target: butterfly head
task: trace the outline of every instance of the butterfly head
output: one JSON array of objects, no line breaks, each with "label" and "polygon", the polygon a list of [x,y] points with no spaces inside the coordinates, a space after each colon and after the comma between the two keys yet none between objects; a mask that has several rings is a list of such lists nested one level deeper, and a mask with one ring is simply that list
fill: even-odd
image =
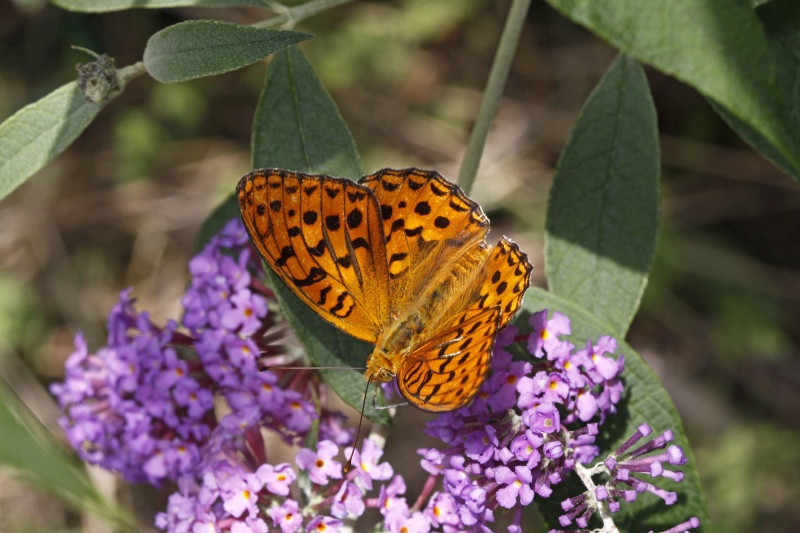
[{"label": "butterfly head", "polygon": [[395,368],[396,362],[384,349],[377,347],[368,358],[366,364],[366,369],[364,375],[365,380],[371,382],[389,382],[397,375],[397,369]]}]

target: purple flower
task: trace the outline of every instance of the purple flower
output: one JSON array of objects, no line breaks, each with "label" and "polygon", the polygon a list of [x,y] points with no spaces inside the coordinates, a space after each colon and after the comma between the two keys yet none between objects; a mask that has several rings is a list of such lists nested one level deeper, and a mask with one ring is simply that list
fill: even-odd
[{"label": "purple flower", "polygon": [[[588,490],[578,496],[562,501],[562,508],[566,513],[559,518],[560,524],[565,527],[574,522],[585,528],[589,518],[602,502],[612,513],[620,510],[623,503],[635,501],[639,493],[648,492],[662,498],[667,505],[673,505],[677,500],[676,493],[664,490],[644,480],[643,476],[650,476],[655,479],[666,477],[679,483],[682,479],[684,474],[665,469],[664,464],[679,465],[685,464],[686,458],[681,447],[667,444],[674,438],[669,430],[635,448],[638,443],[651,435],[652,431],[647,424],[642,424],[632,436],[602,462],[605,472],[610,478],[605,484],[599,486],[593,491]],[[700,526],[696,519],[691,520],[673,528],[669,531],[685,531]],[[596,427],[589,427],[585,432],[577,431],[571,436],[576,441],[586,434],[596,433]],[[657,450],[666,450],[662,453],[652,454]]]},{"label": "purple flower", "polygon": [[457,510],[457,504],[453,495],[445,493],[436,492],[430,499],[426,508],[425,513],[434,527],[447,526],[457,526],[460,522]]},{"label": "purple flower", "polygon": [[[386,462],[382,463],[378,463],[384,452],[372,439],[366,438],[363,443],[361,452],[355,451],[353,454],[353,459],[352,463],[355,468],[355,472],[356,478],[366,490],[371,490],[373,485],[372,480],[380,481],[390,479],[393,474],[393,470],[390,464]],[[349,456],[353,451],[352,447],[345,448],[345,455]]]},{"label": "purple flower", "polygon": [[302,396],[297,391],[291,390],[284,391],[284,408],[280,414],[287,429],[298,434],[303,434],[309,430],[313,421],[316,416],[316,412],[313,405],[308,402],[303,400]]},{"label": "purple flower", "polygon": [[544,357],[551,358],[552,354],[557,350],[561,342],[557,337],[560,335],[569,335],[571,332],[571,327],[569,319],[564,315],[558,312],[555,312],[552,319],[547,320],[548,309],[533,314],[528,323],[533,327],[533,331],[528,341],[528,349],[530,353],[537,357]]},{"label": "purple flower", "polygon": [[430,520],[422,513],[418,511],[408,514],[396,514],[388,518],[385,523],[388,531],[391,533],[428,533],[430,530]]},{"label": "purple flower", "polygon": [[318,515],[311,520],[306,528],[306,532],[331,533],[337,533],[341,531],[342,521],[334,518]]},{"label": "purple flower", "polygon": [[528,424],[534,432],[545,434],[550,434],[561,430],[560,420],[560,416],[558,411],[553,404],[547,403],[543,403],[534,409],[530,417]]},{"label": "purple flower", "polygon": [[258,513],[257,502],[257,495],[262,487],[262,483],[255,474],[236,471],[229,471],[229,475],[219,481],[219,489],[224,509],[232,516],[237,518],[242,516],[246,511],[250,517],[256,517]]},{"label": "purple flower", "polygon": [[528,429],[524,434],[517,437],[511,443],[510,449],[516,458],[524,463],[527,468],[534,468],[539,462],[541,458],[539,450],[543,444],[543,439],[541,435]]},{"label": "purple flower", "polygon": [[338,454],[339,449],[332,441],[321,441],[318,445],[317,452],[304,448],[297,453],[296,462],[301,469],[309,471],[309,477],[311,481],[320,485],[326,485],[328,482],[328,477],[339,479],[342,477],[342,464],[332,459]]},{"label": "purple flower", "polygon": [[357,517],[362,515],[365,509],[365,505],[363,499],[364,494],[361,488],[349,481],[344,481],[341,487],[334,497],[334,500],[331,506],[331,513],[338,518],[345,518],[349,516]]},{"label": "purple flower", "polygon": [[177,326],[173,321],[161,330],[151,323],[147,313],[136,314],[129,289],[121,293],[119,302],[109,315],[109,345],[91,356],[81,334],[75,340],[76,351],[67,362],[64,384],[54,384],[51,390],[57,397],[64,414],[59,420],[70,442],[84,460],[121,473],[129,481],[159,484],[166,479],[176,479],[196,462],[201,441],[212,429],[210,416],[212,405],[201,384],[188,375],[188,367],[177,359],[175,350],[168,345]]},{"label": "purple flower", "polygon": [[528,505],[533,499],[534,493],[531,487],[533,480],[531,472],[526,466],[518,465],[512,470],[507,467],[501,466],[494,471],[494,477],[497,482],[505,486],[497,491],[497,499],[500,505],[509,509],[515,506],[518,498],[520,504],[524,506]]},{"label": "purple flower", "polygon": [[[574,352],[574,345],[558,336],[571,333],[568,317],[556,312],[549,322],[546,310],[533,315],[530,322],[534,330],[528,338],[529,351],[540,360],[533,363],[513,360],[507,348],[518,336],[514,329],[502,339],[498,339],[490,377],[485,381],[477,398],[470,406],[440,416],[426,425],[426,432],[445,443],[445,450],[420,449],[422,467],[433,476],[443,476],[443,494],[454,499],[459,529],[492,531],[493,510],[500,506],[515,509],[516,517],[535,494],[547,498],[552,492],[551,485],[559,483],[574,466],[576,459],[585,460],[596,454],[596,423],[569,431],[566,425],[599,417],[601,421],[614,410],[621,391],[621,356],[615,360],[606,355],[617,348],[612,339],[605,338],[592,348],[602,360]],[[611,372],[597,370],[595,361],[611,362],[617,367],[610,380],[605,379]],[[510,527],[519,529],[519,518]]]},{"label": "purple flower", "polygon": [[287,499],[279,506],[270,508],[268,512],[274,524],[281,529],[281,533],[293,533],[297,531],[302,527],[303,519],[297,502],[292,499]]},{"label": "purple flower", "polygon": [[229,330],[234,331],[238,330],[239,334],[246,335],[254,333],[261,325],[261,320],[267,315],[267,309],[266,300],[258,294],[252,294],[248,289],[243,289],[233,295],[230,299],[231,307],[226,310],[222,315],[220,321],[222,326]]},{"label": "purple flower", "polygon": [[404,519],[408,516],[408,505],[405,498],[397,497],[405,493],[406,487],[404,479],[400,476],[396,474],[388,485],[381,485],[378,502],[380,511],[388,523],[390,518],[397,517]]},{"label": "purple flower", "polygon": [[467,436],[464,446],[465,454],[471,459],[483,464],[493,457],[498,446],[499,442],[496,436],[496,431],[494,427],[490,425],[486,425],[479,431],[474,431]]},{"label": "purple flower", "polygon": [[284,496],[288,495],[290,491],[290,485],[296,478],[296,474],[288,463],[284,463],[274,466],[267,464],[263,464],[257,469],[256,473],[264,487],[273,494]]}]

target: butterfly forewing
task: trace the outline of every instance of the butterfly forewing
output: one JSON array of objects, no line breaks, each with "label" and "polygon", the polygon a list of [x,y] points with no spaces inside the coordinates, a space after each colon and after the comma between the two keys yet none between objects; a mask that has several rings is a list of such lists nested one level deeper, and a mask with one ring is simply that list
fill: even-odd
[{"label": "butterfly forewing", "polygon": [[453,253],[458,258],[458,252],[483,239],[489,229],[489,222],[479,205],[471,200],[455,185],[447,181],[436,172],[413,169],[400,170],[384,169],[361,179],[360,183],[373,190],[380,205],[382,217],[393,297],[413,298],[428,274],[443,262],[450,260]]},{"label": "butterfly forewing", "polygon": [[435,412],[451,411],[467,404],[474,396],[483,382],[488,371],[495,337],[499,327],[500,311],[498,307],[479,309],[470,309],[455,317],[450,326],[408,355],[397,377],[398,386],[401,393],[410,403],[423,410]]},{"label": "butterfly forewing", "polygon": [[313,176],[280,170],[258,170],[242,178],[237,188],[237,197],[243,220],[253,242],[268,265],[292,291],[324,319],[348,333],[362,340],[374,343],[386,316],[390,315],[387,262],[378,205],[370,190],[351,181],[323,176]]}]

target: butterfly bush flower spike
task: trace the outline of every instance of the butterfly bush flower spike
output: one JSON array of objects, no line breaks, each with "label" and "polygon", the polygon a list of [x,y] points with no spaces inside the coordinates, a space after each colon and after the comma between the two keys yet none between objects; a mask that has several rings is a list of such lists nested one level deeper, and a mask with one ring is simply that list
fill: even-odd
[{"label": "butterfly bush flower spike", "polygon": [[[127,480],[157,485],[189,473],[208,449],[218,428],[227,425],[238,431],[256,421],[278,432],[289,443],[303,438],[318,414],[306,392],[283,389],[278,373],[260,370],[273,358],[285,357],[270,331],[271,319],[266,303],[270,293],[251,275],[261,267],[240,221],[231,221],[190,261],[191,283],[182,300],[185,310],[181,321],[170,320],[163,326],[154,325],[147,312],[137,312],[130,288],[122,292],[108,319],[107,345],[91,354],[81,333],[76,334],[75,351],[67,361],[65,381],[51,386],[64,414],[59,420],[71,444],[84,460],[121,473]],[[336,436],[343,445],[351,442],[350,431],[328,425],[342,418],[324,408],[321,412],[321,430]],[[214,395],[225,397],[233,412],[218,420],[214,413]]]},{"label": "butterfly bush flower spike", "polygon": [[[493,530],[494,512],[499,508],[512,509],[515,515],[509,531],[521,531],[522,509],[537,498],[548,498],[559,483],[573,470],[586,471],[586,466],[600,454],[594,441],[599,425],[616,410],[622,386],[620,378],[624,361],[613,338],[605,337],[580,349],[559,337],[571,332],[570,319],[558,312],[548,321],[546,309],[531,316],[532,334],[520,336],[513,327],[498,338],[491,374],[472,405],[444,415],[426,425],[426,432],[442,441],[446,448],[420,449],[421,465],[433,479],[443,478],[443,491],[434,493],[430,500],[451,503],[457,511],[447,515],[451,526],[465,530]],[[635,499],[636,492],[648,491],[661,497],[668,503],[673,501],[671,493],[666,493],[638,478],[644,471],[651,475],[666,475],[661,463],[681,464],[684,459],[678,447],[671,448],[659,455],[642,455],[663,445],[672,435],[667,431],[659,440],[632,450],[633,439],[610,457],[615,463],[610,483],[593,496],[596,501],[604,500],[617,508],[620,501]],[[597,506],[590,506],[590,497],[585,494],[569,501],[569,520],[584,528]],[[507,348],[514,342],[525,342],[534,361],[513,361]],[[514,384],[512,397],[493,404],[489,399],[493,391]],[[678,481],[682,474],[669,472],[666,476]],[[586,407],[586,396],[592,399],[590,407]],[[612,466],[602,466],[611,472]]]},{"label": "butterfly bush flower spike", "polygon": [[[666,505],[673,505],[677,500],[677,494],[660,488],[656,484],[660,477],[679,483],[683,478],[682,472],[665,469],[665,465],[679,466],[686,463],[686,458],[681,447],[669,444],[673,438],[672,432],[668,430],[639,446],[634,448],[641,440],[651,435],[652,429],[646,424],[642,424],[630,438],[604,460],[590,469],[578,464],[574,467],[587,489],[584,493],[563,501],[561,505],[565,513],[559,519],[562,528],[576,523],[580,528],[587,528],[590,516],[596,513],[601,517],[608,531],[613,523],[612,515],[620,510],[624,504],[635,501],[641,493],[648,492],[661,498]],[[699,527],[699,521],[695,517],[666,531],[672,532],[687,531]],[[597,475],[603,475],[609,478],[607,482],[596,486],[592,478]],[[653,482],[645,480],[649,477]]]}]

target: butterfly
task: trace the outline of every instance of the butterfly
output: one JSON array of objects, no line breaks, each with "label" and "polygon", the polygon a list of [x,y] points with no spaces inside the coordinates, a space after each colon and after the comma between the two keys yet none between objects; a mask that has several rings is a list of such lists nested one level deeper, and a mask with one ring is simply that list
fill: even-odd
[{"label": "butterfly", "polygon": [[402,170],[384,169],[355,181],[276,169],[255,170],[240,179],[236,191],[241,216],[252,241],[265,262],[298,298],[330,324],[359,339],[376,345],[367,360],[364,377],[367,382],[387,382],[396,377],[400,393],[410,403],[424,411],[447,412],[468,404],[478,391],[487,374],[497,333],[513,318],[530,283],[531,264],[516,243],[505,237],[491,248],[485,241],[490,222],[480,206],[436,172],[412,168]]}]

